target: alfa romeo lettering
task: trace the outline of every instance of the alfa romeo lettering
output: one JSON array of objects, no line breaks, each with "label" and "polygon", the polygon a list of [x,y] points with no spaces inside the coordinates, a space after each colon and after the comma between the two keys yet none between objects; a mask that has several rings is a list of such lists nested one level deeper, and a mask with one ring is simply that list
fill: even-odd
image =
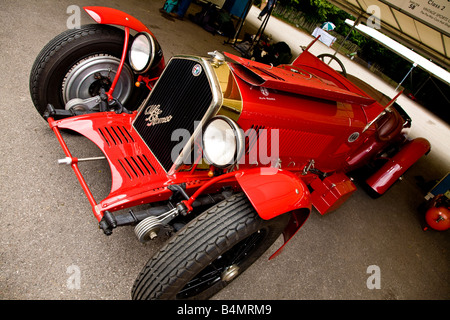
[{"label": "alfa romeo lettering", "polygon": [[160,110],[160,105],[152,105],[147,107],[144,114],[149,116],[146,118],[147,124],[147,126],[153,126],[155,125],[169,122],[172,118],[172,116],[170,115],[165,117],[159,118],[159,116],[162,112],[161,108]]}]

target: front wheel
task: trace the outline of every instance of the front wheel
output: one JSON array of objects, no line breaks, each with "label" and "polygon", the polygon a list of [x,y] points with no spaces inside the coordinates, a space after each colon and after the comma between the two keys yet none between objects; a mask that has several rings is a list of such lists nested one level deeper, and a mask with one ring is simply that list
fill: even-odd
[{"label": "front wheel", "polygon": [[154,257],[149,260],[137,278],[132,289],[132,299],[205,299],[209,298],[222,289],[244,271],[264,253],[277,239],[289,221],[289,215],[285,214],[270,220],[262,220],[258,215],[244,194],[240,193],[229,198],[214,206],[193,220],[170,239],[167,243]]},{"label": "front wheel", "polygon": [[[34,104],[39,113],[43,115],[49,102],[57,109],[64,109],[67,102],[75,98],[85,99],[99,95],[102,88],[108,91],[116,74],[122,54],[125,36],[123,30],[107,25],[94,24],[83,26],[79,29],[67,30],[50,41],[41,51],[35,61],[31,71],[29,83],[31,96]],[[113,94],[128,110],[135,110],[149,92],[144,88],[136,88],[134,84],[136,79],[129,64],[125,63]],[[133,37],[130,36],[130,44]]]}]

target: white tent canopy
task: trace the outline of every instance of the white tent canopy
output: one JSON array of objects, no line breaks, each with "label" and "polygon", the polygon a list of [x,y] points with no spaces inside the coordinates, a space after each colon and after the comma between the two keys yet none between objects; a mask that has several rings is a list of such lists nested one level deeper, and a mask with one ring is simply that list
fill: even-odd
[{"label": "white tent canopy", "polygon": [[[450,73],[445,70],[424,57],[420,55],[401,44],[394,40],[390,38],[373,28],[360,24],[354,26],[357,30],[366,35],[381,43],[407,60],[411,62],[414,66],[418,66],[436,77],[450,85]],[[353,27],[355,22],[347,19],[345,22]]]},{"label": "white tent canopy", "polygon": [[447,0],[327,0],[336,6],[358,18],[357,20],[372,23],[376,17],[380,23],[380,32],[385,34],[417,52],[421,55],[441,65],[446,69],[450,69],[450,2]]}]

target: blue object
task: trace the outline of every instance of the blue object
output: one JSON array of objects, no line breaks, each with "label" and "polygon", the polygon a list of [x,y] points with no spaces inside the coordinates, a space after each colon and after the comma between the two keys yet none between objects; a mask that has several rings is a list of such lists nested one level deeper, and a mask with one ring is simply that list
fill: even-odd
[{"label": "blue object", "polygon": [[322,24],[321,29],[322,29],[326,31],[330,31],[335,29],[335,25],[331,22],[326,22]]},{"label": "blue object", "polygon": [[177,12],[176,12],[180,17],[184,17],[184,16],[188,9],[192,1],[193,0],[181,0],[179,3]]},{"label": "blue object", "polygon": [[450,183],[450,173],[447,173],[445,177],[440,180],[429,192],[427,196],[427,198],[431,198],[438,195],[442,194],[447,196],[448,197],[449,197]]},{"label": "blue object", "polygon": [[178,3],[178,0],[167,0],[164,5],[163,9],[168,13],[173,12],[175,8]]}]

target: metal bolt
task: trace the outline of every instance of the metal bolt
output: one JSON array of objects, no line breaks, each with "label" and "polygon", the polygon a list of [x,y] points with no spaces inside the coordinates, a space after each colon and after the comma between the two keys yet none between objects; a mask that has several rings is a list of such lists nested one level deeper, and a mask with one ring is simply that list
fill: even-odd
[{"label": "metal bolt", "polygon": [[155,231],[151,231],[149,235],[150,240],[154,240],[157,236],[157,233]]}]

